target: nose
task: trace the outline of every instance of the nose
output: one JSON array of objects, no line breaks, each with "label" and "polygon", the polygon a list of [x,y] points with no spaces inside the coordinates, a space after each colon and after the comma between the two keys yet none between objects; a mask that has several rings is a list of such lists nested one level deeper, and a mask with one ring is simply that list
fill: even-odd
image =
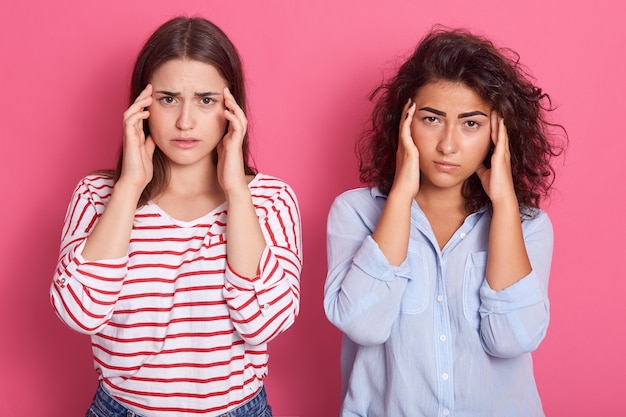
[{"label": "nose", "polygon": [[441,135],[437,144],[437,150],[443,154],[451,154],[455,153],[458,149],[458,138],[452,126],[449,126],[441,132]]},{"label": "nose", "polygon": [[193,129],[195,121],[194,115],[193,113],[193,109],[190,103],[185,102],[180,108],[180,112],[176,121],[176,127],[181,130],[188,130]]}]

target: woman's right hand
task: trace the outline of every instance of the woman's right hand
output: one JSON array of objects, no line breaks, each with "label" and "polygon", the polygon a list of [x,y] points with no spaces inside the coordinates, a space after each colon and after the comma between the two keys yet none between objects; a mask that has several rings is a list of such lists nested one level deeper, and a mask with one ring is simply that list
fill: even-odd
[{"label": "woman's right hand", "polygon": [[399,193],[411,199],[414,199],[419,189],[420,169],[419,171],[419,152],[415,144],[411,135],[411,125],[415,111],[415,102],[410,98],[403,108],[399,131],[398,147],[396,157],[396,167],[393,185],[390,192]]},{"label": "woman's right hand", "polygon": [[148,84],[128,109],[124,113],[124,123],[123,160],[120,178],[118,182],[137,188],[140,193],[152,179],[153,171],[152,157],[155,149],[155,144],[150,135],[146,138],[142,123],[149,117],[149,112],[146,108],[152,104],[152,85]]}]

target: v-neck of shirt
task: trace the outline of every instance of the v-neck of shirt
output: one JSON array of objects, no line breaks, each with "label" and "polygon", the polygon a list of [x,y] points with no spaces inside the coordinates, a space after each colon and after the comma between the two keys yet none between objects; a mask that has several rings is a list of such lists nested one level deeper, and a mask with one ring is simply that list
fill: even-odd
[{"label": "v-neck of shirt", "polygon": [[[181,220],[173,217],[164,210],[156,203],[151,200],[145,205],[156,212],[159,216],[177,226],[185,228],[193,227],[199,224],[208,223],[212,223],[215,217],[226,211],[227,206],[227,202],[225,201],[214,208],[205,214],[195,219],[187,221]],[[257,183],[261,174],[257,173],[248,185],[249,188]]]}]

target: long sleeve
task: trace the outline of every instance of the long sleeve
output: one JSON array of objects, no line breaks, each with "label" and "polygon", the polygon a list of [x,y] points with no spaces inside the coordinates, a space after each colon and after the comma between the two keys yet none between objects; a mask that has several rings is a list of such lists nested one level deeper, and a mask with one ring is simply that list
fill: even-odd
[{"label": "long sleeve", "polygon": [[325,287],[324,306],[328,319],[352,340],[360,345],[375,345],[385,342],[389,336],[392,326],[398,315],[406,286],[411,279],[411,268],[406,260],[399,266],[391,266],[371,236],[385,200],[381,198],[377,202],[365,193],[366,198],[362,199],[362,205],[357,213],[354,205],[349,205],[344,202],[341,196],[335,201],[330,210],[327,228],[328,274]]},{"label": "long sleeve", "polygon": [[498,357],[511,357],[534,351],[545,337],[549,321],[548,283],[553,249],[553,231],[551,223],[546,213],[540,212],[536,217],[523,223],[524,238],[532,269],[531,273],[515,284],[501,291],[493,291],[485,280],[480,289],[481,304],[479,311],[481,317],[480,324],[480,332],[484,348],[490,355]]},{"label": "long sleeve", "polygon": [[62,233],[60,254],[50,291],[51,301],[57,314],[68,326],[82,333],[93,334],[98,332],[109,320],[127,272],[127,257],[115,259],[86,262],[81,255],[84,243],[102,212],[106,203],[110,197],[112,189],[112,180],[102,177],[92,176],[86,178],[76,187],[68,208]]},{"label": "long sleeve", "polygon": [[261,258],[258,275],[252,279],[239,276],[227,266],[224,293],[235,329],[246,342],[253,345],[265,344],[293,324],[299,312],[300,288],[300,278],[302,263],[301,225],[298,203],[293,190],[283,183],[268,176],[259,185],[251,187],[253,201],[267,244]]}]

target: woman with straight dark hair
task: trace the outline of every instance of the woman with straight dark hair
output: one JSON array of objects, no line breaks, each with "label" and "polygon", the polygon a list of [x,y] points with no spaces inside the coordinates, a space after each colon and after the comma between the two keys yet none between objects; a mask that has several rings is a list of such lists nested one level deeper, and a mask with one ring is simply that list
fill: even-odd
[{"label": "woman with straight dark hair", "polygon": [[177,17],[163,24],[148,38],[136,61],[131,80],[130,105],[124,114],[124,139],[116,171],[99,171],[84,178],[75,189],[63,227],[60,255],[51,290],[51,301],[59,317],[74,330],[91,335],[94,364],[101,382],[86,416],[272,416],[263,383],[268,367],[267,343],[290,326],[299,312],[299,282],[302,258],[299,208],[293,190],[279,179],[256,172],[249,164],[245,89],[242,65],[235,47],[219,28],[203,18]]},{"label": "woman with straight dark hair", "polygon": [[563,149],[545,116],[553,109],[548,96],[535,86],[513,51],[496,48],[491,41],[464,30],[435,28],[421,40],[413,54],[402,64],[393,78],[375,91],[371,98],[379,97],[373,112],[372,126],[359,144],[361,180],[371,186],[345,192],[335,200],[328,218],[328,270],[324,302],[327,318],[344,333],[342,348],[342,416],[389,416],[400,417],[465,416],[521,417],[544,416],[534,379],[531,354],[545,337],[549,319],[548,283],[553,245],[553,230],[547,214],[538,207],[541,200],[547,197],[555,176],[550,162]]}]

